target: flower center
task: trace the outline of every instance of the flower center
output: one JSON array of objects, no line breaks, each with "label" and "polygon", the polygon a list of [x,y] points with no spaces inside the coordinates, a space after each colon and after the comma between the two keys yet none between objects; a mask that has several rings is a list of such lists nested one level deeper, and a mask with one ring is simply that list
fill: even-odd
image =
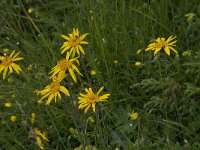
[{"label": "flower center", "polygon": [[78,39],[75,37],[73,37],[69,39],[69,45],[71,45],[73,47],[77,45],[78,43]]},{"label": "flower center", "polygon": [[72,62],[68,61],[67,61],[64,59],[63,59],[59,61],[58,64],[59,68],[63,71],[64,71],[72,65]]},{"label": "flower center", "polygon": [[161,41],[155,44],[155,48],[162,48],[166,46],[167,45],[169,44],[165,41]]},{"label": "flower center", "polygon": [[59,91],[60,85],[61,84],[57,81],[53,81],[49,86],[50,86],[51,92],[55,93]]},{"label": "flower center", "polygon": [[5,58],[5,60],[1,63],[5,66],[9,66],[12,62],[12,58],[10,57],[9,57]]},{"label": "flower center", "polygon": [[97,102],[99,98],[98,95],[93,94],[89,94],[88,97],[88,99],[92,102]]}]

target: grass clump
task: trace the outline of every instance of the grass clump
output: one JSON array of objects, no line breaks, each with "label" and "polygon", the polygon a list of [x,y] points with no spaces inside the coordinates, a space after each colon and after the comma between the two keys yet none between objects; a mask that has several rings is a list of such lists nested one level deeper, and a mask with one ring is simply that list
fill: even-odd
[{"label": "grass clump", "polygon": [[44,0],[37,1],[29,0],[24,1],[20,0],[13,1],[7,0],[2,0],[0,6],[1,25],[0,32],[0,108],[0,148],[5,149],[38,149],[95,150],[172,149],[187,149],[196,150],[200,148],[200,138],[199,134],[200,128],[200,104],[198,100],[200,95],[200,70],[199,66],[200,60],[199,40],[200,14],[200,1],[182,1],[154,0],[148,1],[142,0],[116,0],[112,1],[104,0],[89,0],[85,1],[69,0],[48,1]]}]

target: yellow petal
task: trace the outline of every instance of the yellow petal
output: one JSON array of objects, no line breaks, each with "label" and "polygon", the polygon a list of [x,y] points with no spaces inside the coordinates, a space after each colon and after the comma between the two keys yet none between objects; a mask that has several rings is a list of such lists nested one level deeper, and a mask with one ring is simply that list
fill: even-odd
[{"label": "yellow petal", "polygon": [[54,97],[56,95],[52,94],[48,97],[47,103],[46,101],[46,105],[49,105]]},{"label": "yellow petal", "polygon": [[104,88],[104,86],[102,86],[97,93],[98,96],[100,93]]},{"label": "yellow petal", "polygon": [[3,81],[5,79],[8,69],[8,67],[6,66],[3,72]]},{"label": "yellow petal", "polygon": [[22,71],[19,65],[15,64],[16,63],[11,63],[11,65],[15,71],[19,74],[19,71]]},{"label": "yellow petal", "polygon": [[88,113],[87,112],[90,106],[90,104],[87,104],[89,105],[85,108],[84,113]]},{"label": "yellow petal", "polygon": [[92,103],[93,112],[95,112],[96,108],[95,104],[97,103]]},{"label": "yellow petal", "polygon": [[72,69],[70,68],[68,69],[71,76],[76,83],[77,83],[77,80],[75,75]]},{"label": "yellow petal", "polygon": [[75,71],[76,69],[76,73],[77,71],[79,75],[80,74],[82,76],[83,76],[75,65],[72,65],[72,67]]},{"label": "yellow petal", "polygon": [[69,40],[69,37],[65,35],[61,35],[61,37],[67,40]]},{"label": "yellow petal", "polygon": [[85,55],[85,53],[81,45],[78,46],[79,49],[82,53],[83,54]]},{"label": "yellow petal", "polygon": [[170,50],[168,46],[165,46],[164,50],[168,56],[169,54],[170,56]]},{"label": "yellow petal", "polygon": [[13,71],[12,66],[9,66],[9,70],[11,74]]},{"label": "yellow petal", "polygon": [[0,65],[0,73],[4,70],[5,66]]},{"label": "yellow petal", "polygon": [[69,92],[64,86],[60,86],[60,91],[62,91],[65,95],[70,96]]}]

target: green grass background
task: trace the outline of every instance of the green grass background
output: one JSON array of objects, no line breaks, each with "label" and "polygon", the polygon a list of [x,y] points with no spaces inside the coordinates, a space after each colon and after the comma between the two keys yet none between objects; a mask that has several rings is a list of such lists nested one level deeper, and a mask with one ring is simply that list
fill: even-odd
[{"label": "green grass background", "polygon": [[[30,150],[39,149],[32,139],[28,138],[30,127],[30,113],[35,112],[37,121],[35,126],[47,133],[49,142],[44,143],[46,149],[53,150],[70,150],[83,145],[92,145],[101,150],[113,150],[117,147],[129,150],[183,150],[200,150],[200,144],[200,29],[200,0],[182,0],[178,1],[168,0],[53,0],[0,0],[0,43],[1,53],[6,48],[20,50],[24,59],[21,64],[23,71],[20,75],[14,74],[13,83],[0,80],[0,150]],[[50,82],[48,74],[57,61],[63,57],[60,53],[60,48],[64,40],[59,35],[71,33],[73,27],[78,28],[81,33],[90,33],[86,39],[90,44],[85,46],[86,55],[80,58],[81,65],[79,67],[81,72],[84,76],[79,78],[78,84],[74,84],[71,79],[63,83],[71,92],[71,97],[62,99],[56,103],[52,102],[50,106],[46,106],[37,102],[39,98],[33,91],[42,89]],[[91,111],[86,115],[71,104],[77,98],[78,94],[86,87],[91,87],[98,90],[101,86],[105,86],[105,92],[112,94],[107,102],[100,104],[98,123],[87,123],[88,116],[98,117]],[[160,37],[167,37],[171,35],[177,36],[177,49],[179,56],[172,53],[170,57],[154,59],[153,53],[144,51],[150,40]],[[139,113],[138,119],[134,121],[128,120],[130,114],[133,110]],[[184,15],[191,12],[197,14],[189,23]],[[17,115],[17,121],[14,123],[10,121],[10,115]],[[8,101],[14,105],[10,108],[4,108],[4,103]],[[143,66],[137,67],[133,64],[137,61],[143,62]],[[97,74],[91,77],[89,70],[96,70]],[[185,57],[180,54],[187,50],[190,54]],[[136,55],[137,49],[142,49],[142,54]],[[30,15],[27,11],[30,7],[34,10]],[[30,72],[27,68],[30,64],[34,67]],[[72,132],[71,128],[77,129],[77,133]],[[114,60],[118,60],[118,64],[113,64]]]}]

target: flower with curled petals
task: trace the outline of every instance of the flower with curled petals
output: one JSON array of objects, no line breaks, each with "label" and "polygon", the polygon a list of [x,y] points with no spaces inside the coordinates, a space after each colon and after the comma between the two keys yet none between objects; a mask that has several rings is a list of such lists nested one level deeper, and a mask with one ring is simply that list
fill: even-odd
[{"label": "flower with curled petals", "polygon": [[44,99],[48,97],[47,102],[46,100],[46,105],[49,105],[53,99],[53,97],[56,103],[57,98],[57,96],[59,100],[61,99],[61,95],[60,92],[64,93],[66,96],[70,96],[69,92],[65,87],[60,85],[60,82],[64,79],[66,75],[64,74],[60,74],[62,75],[56,76],[54,77],[52,83],[48,85],[43,89],[45,90],[37,91],[37,94],[39,94],[43,96],[39,101],[40,102]]},{"label": "flower with curled petals", "polygon": [[60,76],[61,74],[65,74],[68,69],[69,73],[74,81],[77,82],[77,80],[76,76],[74,72],[74,69],[79,75],[83,76],[82,75],[78,69],[74,64],[74,62],[77,62],[79,65],[79,60],[78,62],[77,58],[74,58],[70,59],[70,55],[69,52],[68,52],[65,59],[62,59],[58,61],[56,66],[51,69],[53,70],[49,73],[52,74],[51,78],[52,78],[56,75]]},{"label": "flower with curled petals", "polygon": [[170,50],[174,51],[175,53],[179,53],[175,50],[174,46],[177,46],[174,44],[178,41],[177,40],[173,40],[177,37],[175,36],[170,36],[166,41],[165,38],[161,37],[163,38],[158,37],[157,39],[152,41],[145,50],[145,51],[149,51],[150,50],[154,51],[154,55],[156,55],[159,51],[164,50],[164,52],[168,55],[170,55]]},{"label": "flower with curled petals", "polygon": [[84,94],[80,93],[80,96],[78,98],[79,102],[78,100],[79,107],[77,108],[82,109],[84,109],[84,112],[87,113],[87,112],[90,106],[91,107],[93,108],[93,112],[95,112],[96,108],[96,105],[98,102],[107,101],[107,100],[110,95],[111,94],[104,94],[100,96],[99,95],[101,91],[102,91],[104,87],[101,87],[97,93],[95,94],[92,89],[93,88],[85,88],[85,90],[86,94]]},{"label": "flower with curled petals", "polygon": [[80,52],[85,55],[85,52],[82,46],[80,45],[88,44],[88,42],[82,40],[86,39],[84,38],[90,33],[86,33],[80,36],[79,31],[77,28],[73,28],[73,30],[71,34],[68,34],[68,36],[64,35],[62,35],[60,36],[66,40],[68,41],[64,42],[61,48],[61,53],[62,55],[65,51],[69,50],[70,54],[72,54],[72,58],[74,57],[76,53],[79,55],[80,55]]},{"label": "flower with curled petals", "polygon": [[4,80],[9,69],[10,74],[12,74],[14,69],[14,72],[15,70],[18,75],[21,70],[22,72],[22,70],[19,65],[18,65],[15,63],[13,62],[18,61],[23,59],[22,57],[18,57],[18,56],[20,52],[19,52],[15,54],[15,50],[13,50],[11,54],[8,56],[0,56],[0,62],[1,60],[0,67],[0,74],[3,70],[3,80]]}]

